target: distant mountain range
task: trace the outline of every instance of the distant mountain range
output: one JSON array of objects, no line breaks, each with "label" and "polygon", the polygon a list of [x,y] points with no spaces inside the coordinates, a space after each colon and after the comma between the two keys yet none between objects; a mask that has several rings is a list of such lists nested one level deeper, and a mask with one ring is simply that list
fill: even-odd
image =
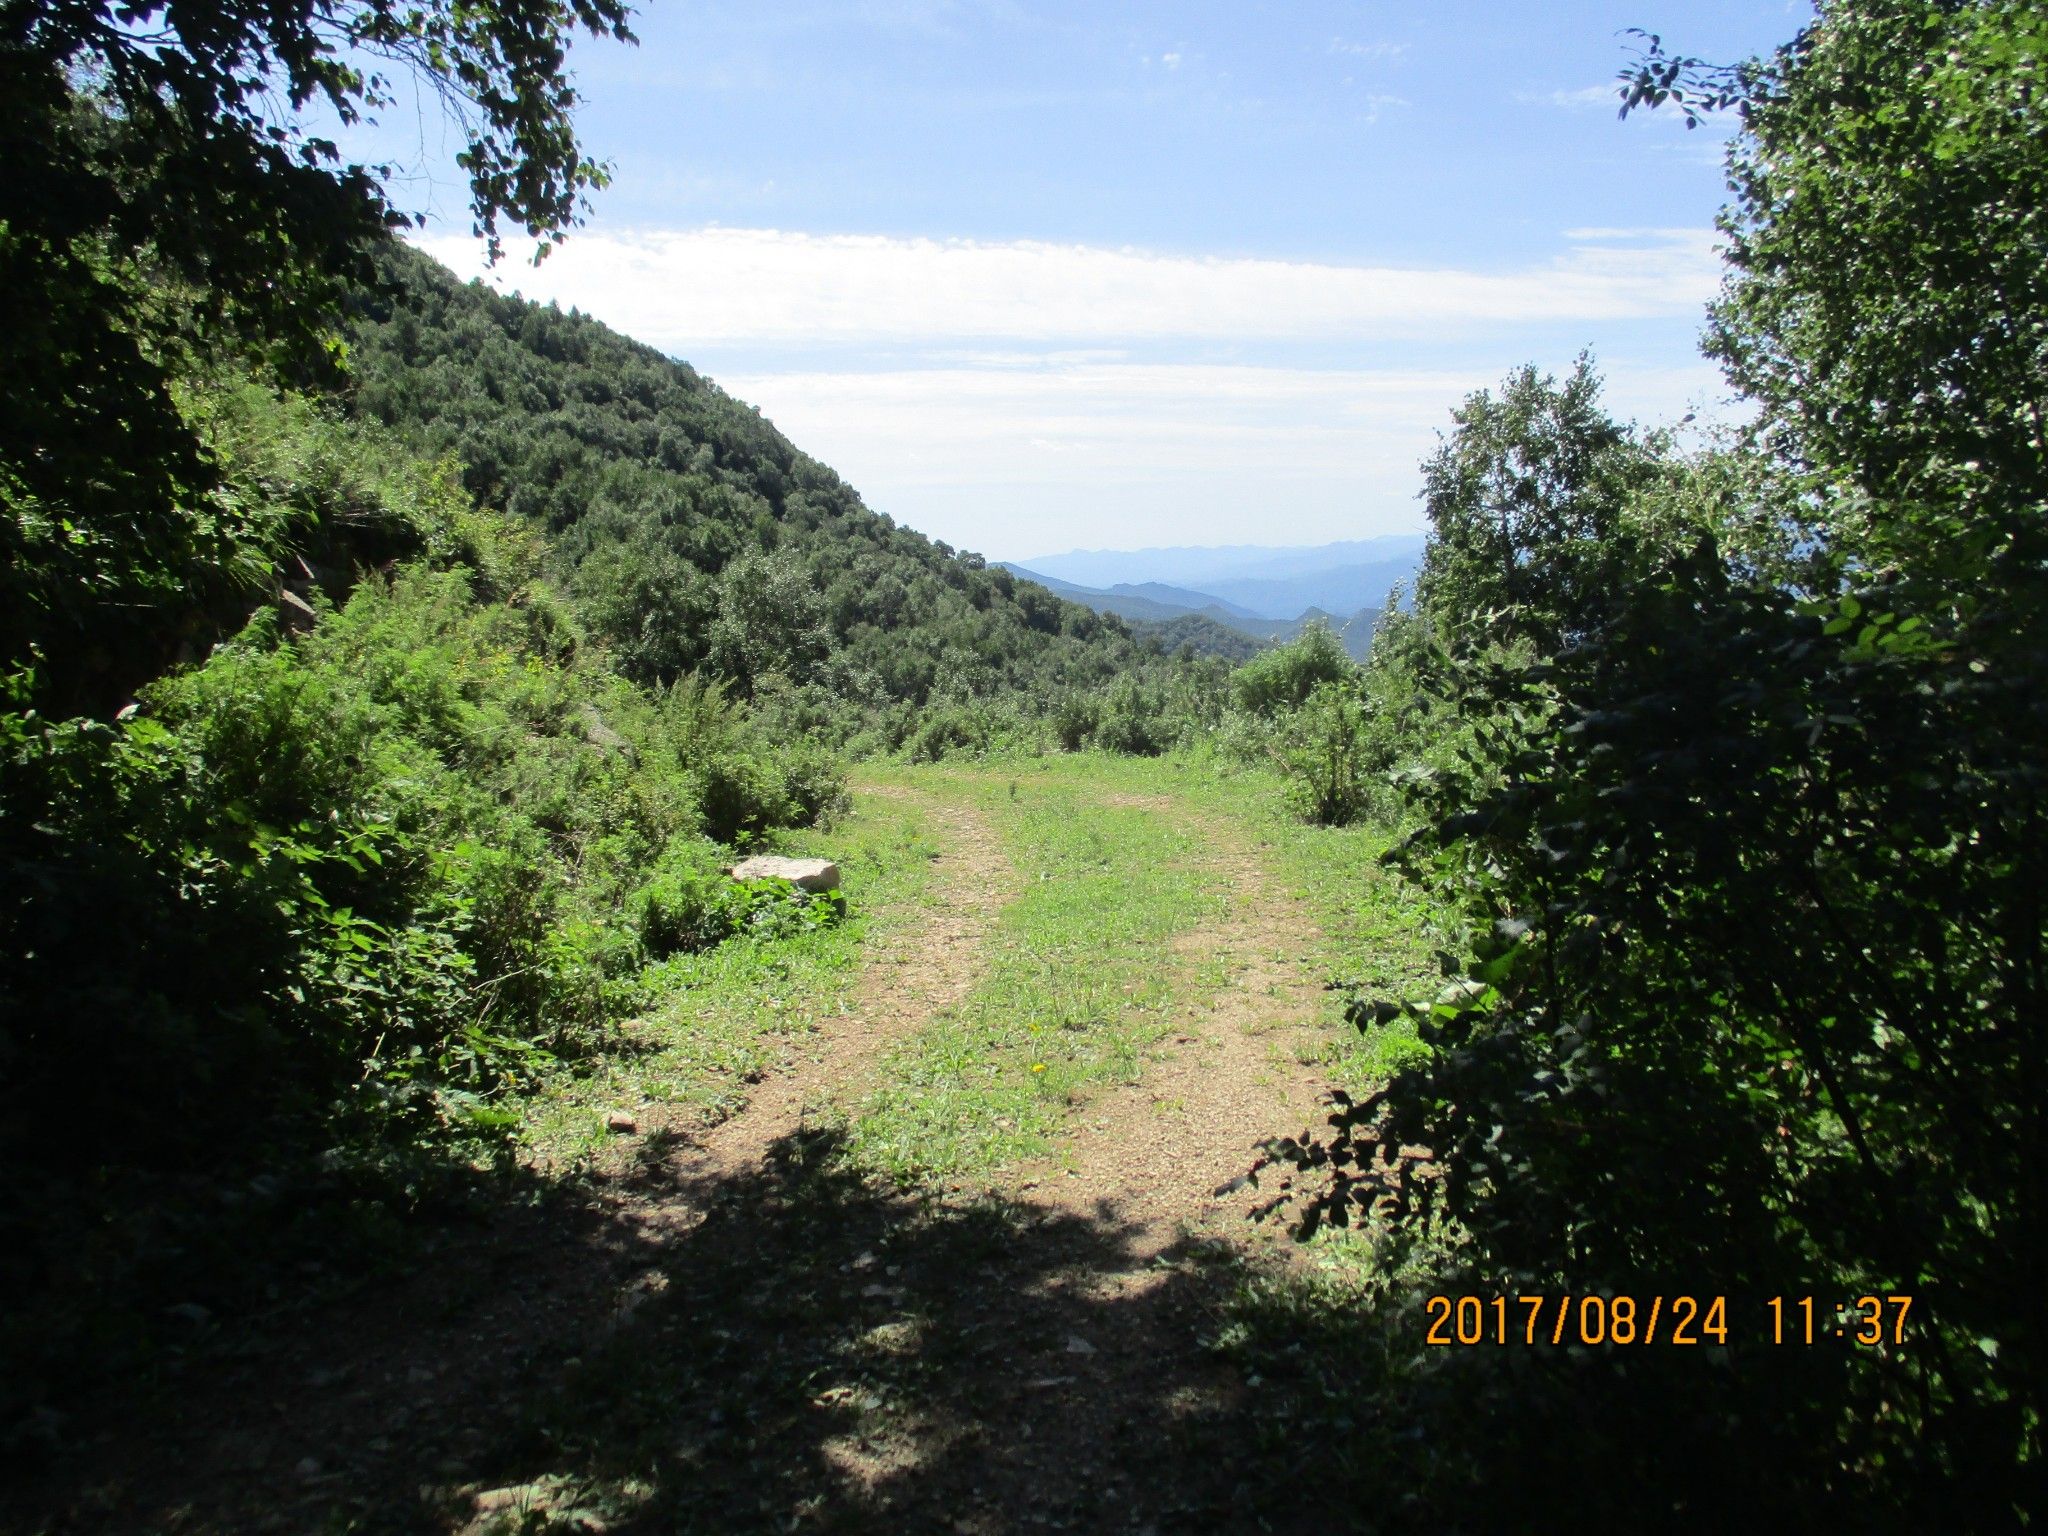
[{"label": "distant mountain range", "polygon": [[1147,626],[1195,616],[1263,641],[1285,641],[1317,617],[1327,621],[1354,655],[1362,658],[1378,615],[1395,585],[1412,583],[1425,543],[1421,535],[1403,535],[1301,548],[1253,546],[1164,548],[1132,551],[1078,551],[1002,565],[1016,575],[1039,583],[1066,598]]},{"label": "distant mountain range", "polygon": [[1232,546],[1155,548],[1130,551],[1093,550],[1043,556],[1019,562],[1033,571],[1082,587],[1103,591],[1144,584],[1162,584],[1244,608],[1254,616],[1277,619],[1297,618],[1306,606],[1320,606],[1339,613],[1382,604],[1390,585],[1411,575],[1420,561],[1424,537],[1415,533],[1305,547]]}]

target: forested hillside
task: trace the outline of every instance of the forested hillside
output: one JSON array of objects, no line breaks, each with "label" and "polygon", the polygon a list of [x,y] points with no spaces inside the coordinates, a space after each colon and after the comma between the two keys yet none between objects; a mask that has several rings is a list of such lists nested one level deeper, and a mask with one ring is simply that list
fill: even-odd
[{"label": "forested hillside", "polygon": [[835,472],[801,452],[751,408],[688,368],[589,319],[459,283],[426,256],[395,250],[385,264],[389,287],[352,305],[350,402],[425,453],[453,457],[472,496],[545,530],[555,567],[626,675],[654,687],[703,671],[750,695],[771,694],[814,732],[898,748],[917,731],[921,706],[999,703],[1005,715],[1068,692],[1090,693],[1121,677],[1169,678],[1159,647],[1133,643],[1128,627],[874,514]]}]

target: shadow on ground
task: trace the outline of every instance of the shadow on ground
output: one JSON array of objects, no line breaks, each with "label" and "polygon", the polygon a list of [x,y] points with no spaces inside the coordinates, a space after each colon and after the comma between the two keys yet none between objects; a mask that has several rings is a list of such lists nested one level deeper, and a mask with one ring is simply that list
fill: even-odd
[{"label": "shadow on ground", "polygon": [[296,1326],[192,1362],[119,1429],[54,1468],[32,1530],[362,1530],[796,1532],[1236,1531],[1292,1528],[1272,1457],[1255,1452],[1250,1395],[1236,1368],[1205,1346],[1242,1262],[1230,1249],[1188,1244],[1147,1261],[1134,1257],[1135,1233],[1107,1210],[1084,1217],[1015,1200],[895,1191],[851,1173],[831,1136],[813,1133],[781,1142],[761,1170],[693,1179],[684,1160],[650,1152],[634,1178],[582,1198],[551,1195]]}]

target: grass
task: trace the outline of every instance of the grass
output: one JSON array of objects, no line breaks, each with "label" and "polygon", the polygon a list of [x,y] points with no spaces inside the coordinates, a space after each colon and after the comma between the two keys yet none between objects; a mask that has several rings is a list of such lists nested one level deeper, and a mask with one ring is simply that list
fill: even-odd
[{"label": "grass", "polygon": [[[869,769],[869,781],[926,786],[971,798],[1002,834],[1023,877],[1023,894],[1002,916],[984,979],[967,999],[893,1053],[883,1067],[887,1086],[845,1111],[849,1146],[864,1163],[902,1180],[969,1176],[1042,1154],[1074,1112],[1104,1086],[1138,1080],[1147,1048],[1224,979],[1214,957],[1175,952],[1175,940],[1221,914],[1225,896],[1215,860],[1226,844],[1249,842],[1269,865],[1278,893],[1305,902],[1316,934],[1314,958],[1344,991],[1413,991],[1434,973],[1428,923],[1415,892],[1379,863],[1392,835],[1379,826],[1327,829],[1305,826],[1286,809],[1279,777],[1185,755],[1152,760],[1080,754],[963,766]],[[1341,993],[1333,990],[1311,1058],[1339,1085],[1354,1089],[1381,1078],[1423,1049],[1405,1022],[1361,1036],[1341,1019]]]},{"label": "grass", "polygon": [[1440,982],[1434,951],[1441,946],[1440,916],[1422,893],[1380,862],[1398,836],[1386,825],[1370,821],[1339,829],[1304,824],[1287,806],[1281,776],[1263,769],[1243,769],[1196,751],[1151,760],[1089,753],[1036,759],[982,769],[1020,781],[1063,786],[1079,800],[1113,797],[1171,802],[1167,815],[1210,843],[1229,835],[1249,842],[1262,857],[1280,894],[1305,902],[1316,936],[1310,957],[1334,987],[1323,1021],[1325,1042],[1314,1059],[1337,1085],[1353,1091],[1382,1079],[1424,1050],[1406,1019],[1362,1035],[1341,1018],[1344,995],[1403,996],[1435,991]]},{"label": "grass", "polygon": [[[1345,828],[1316,827],[1303,822],[1286,807],[1281,777],[1268,771],[1231,769],[1195,757],[1179,768],[1184,790],[1193,805],[1240,820],[1269,852],[1279,883],[1309,903],[1321,941],[1314,954],[1334,989],[1333,996],[1400,997],[1435,991],[1440,982],[1434,952],[1440,946],[1439,917],[1424,894],[1380,862],[1399,837],[1385,824],[1369,821]],[[1408,1018],[1360,1033],[1333,1012],[1333,1028],[1317,1060],[1334,1085],[1355,1092],[1377,1083],[1426,1052]]]}]

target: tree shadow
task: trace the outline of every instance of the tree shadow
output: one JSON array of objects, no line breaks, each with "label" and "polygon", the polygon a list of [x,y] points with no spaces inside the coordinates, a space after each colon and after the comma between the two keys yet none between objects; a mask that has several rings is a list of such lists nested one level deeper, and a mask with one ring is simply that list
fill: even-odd
[{"label": "tree shadow", "polygon": [[835,1136],[813,1133],[780,1142],[762,1169],[737,1177],[674,1176],[673,1203],[704,1214],[699,1224],[651,1243],[613,1310],[544,1390],[521,1403],[474,1466],[487,1494],[447,1493],[434,1506],[455,1524],[466,1514],[511,1529],[601,1523],[607,1530],[962,1531],[1256,1528],[1234,1433],[1244,1394],[1235,1372],[1200,1348],[1231,1262],[1191,1244],[1148,1261],[1138,1254],[1138,1233],[1106,1209],[1086,1215],[994,1196],[953,1202],[881,1187],[848,1168]]},{"label": "tree shadow", "polygon": [[1116,1211],[886,1187],[852,1169],[835,1134],[806,1131],[778,1143],[762,1167],[736,1175],[693,1168],[689,1155],[648,1147],[631,1175],[578,1193],[534,1185],[483,1234],[455,1234],[413,1269],[178,1377],[70,1473],[34,1528],[798,1532],[1238,1531],[1307,1528],[1307,1511],[1279,1488],[1289,1458],[1257,1434],[1245,1379],[1210,1343],[1243,1261],[1234,1245],[1185,1241],[1155,1256]]}]

